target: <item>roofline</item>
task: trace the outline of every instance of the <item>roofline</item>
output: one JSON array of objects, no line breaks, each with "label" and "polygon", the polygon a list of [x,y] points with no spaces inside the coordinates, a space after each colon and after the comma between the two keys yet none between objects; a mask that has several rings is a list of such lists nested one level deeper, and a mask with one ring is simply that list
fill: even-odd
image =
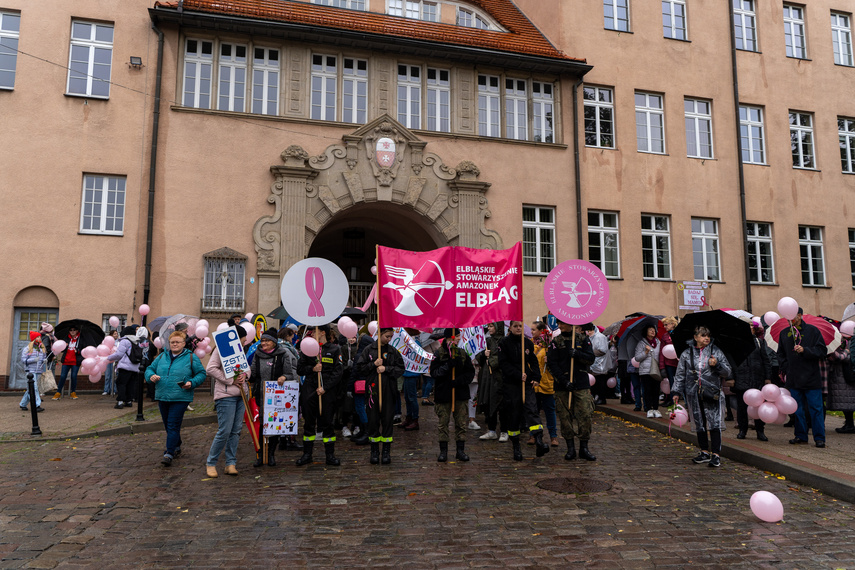
[{"label": "roofline", "polygon": [[378,34],[288,22],[280,22],[251,18],[230,16],[156,7],[149,9],[150,18],[155,25],[162,22],[217,31],[222,30],[311,42],[347,46],[389,53],[402,53],[423,57],[435,57],[450,60],[546,73],[567,74],[581,77],[594,67],[574,60],[553,58],[468,46],[432,42],[404,37]]}]

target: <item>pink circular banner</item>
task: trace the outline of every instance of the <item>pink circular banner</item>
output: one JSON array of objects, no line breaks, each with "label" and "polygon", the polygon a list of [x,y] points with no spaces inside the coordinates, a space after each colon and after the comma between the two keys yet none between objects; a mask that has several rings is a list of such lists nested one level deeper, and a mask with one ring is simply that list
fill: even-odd
[{"label": "pink circular banner", "polygon": [[547,307],[557,319],[568,324],[579,325],[592,322],[605,311],[609,298],[609,287],[606,277],[595,265],[583,260],[569,260],[555,266],[544,281],[544,297]]}]

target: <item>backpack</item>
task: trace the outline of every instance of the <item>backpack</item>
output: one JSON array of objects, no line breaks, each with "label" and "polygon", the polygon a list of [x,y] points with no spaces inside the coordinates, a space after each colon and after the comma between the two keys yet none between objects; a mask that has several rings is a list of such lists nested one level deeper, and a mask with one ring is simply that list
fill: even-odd
[{"label": "backpack", "polygon": [[128,354],[128,358],[131,363],[136,364],[141,364],[143,357],[143,351],[142,347],[132,341],[129,341],[131,345]]}]

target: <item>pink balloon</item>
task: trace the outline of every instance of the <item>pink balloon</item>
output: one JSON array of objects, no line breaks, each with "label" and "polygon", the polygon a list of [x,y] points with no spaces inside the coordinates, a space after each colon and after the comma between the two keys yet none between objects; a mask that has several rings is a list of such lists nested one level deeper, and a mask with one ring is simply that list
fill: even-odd
[{"label": "pink balloon", "polygon": [[207,344],[206,344],[204,348],[204,349],[207,355],[208,354],[212,353],[213,347]]},{"label": "pink balloon", "polygon": [[247,313],[245,316],[246,319],[251,321],[254,315],[253,313]]},{"label": "pink balloon", "polygon": [[119,318],[115,316],[111,316],[109,319],[109,325],[115,328],[119,327],[120,323],[120,322]]},{"label": "pink balloon", "polygon": [[755,420],[760,419],[758,412],[757,407],[749,405],[747,408],[747,413],[748,417]]},{"label": "pink balloon", "polygon": [[779,389],[776,385],[772,384],[765,384],[761,390],[761,392],[765,400],[769,402],[774,402],[779,399],[781,394]]},{"label": "pink balloon", "polygon": [[241,327],[243,327],[247,334],[247,338],[251,338],[254,342],[256,331],[255,326],[249,322],[245,322],[240,324]]},{"label": "pink balloon", "polygon": [[150,306],[146,304],[142,304],[139,308],[138,310],[140,315],[142,316],[146,316],[150,311]]},{"label": "pink balloon", "polygon": [[588,373],[590,387],[591,386],[594,386],[596,382],[596,379],[593,375],[589,374]]},{"label": "pink balloon", "polygon": [[608,379],[606,384],[608,388],[615,388],[617,384],[616,378],[612,377]]},{"label": "pink balloon", "polygon": [[377,331],[378,326],[377,321],[371,321],[368,325],[368,332],[373,336]]},{"label": "pink balloon", "polygon": [[677,355],[676,350],[673,344],[667,344],[662,349],[662,353],[665,358],[672,359],[676,359]]},{"label": "pink balloon", "polygon": [[111,352],[111,347],[110,347],[105,344],[100,344],[96,349],[98,355],[101,356],[108,356]]},{"label": "pink balloon", "polygon": [[196,335],[196,327],[195,323],[189,323],[186,332],[191,337]]},{"label": "pink balloon", "polygon": [[58,340],[52,344],[51,351],[56,355],[58,355],[67,348],[67,342],[62,340]]},{"label": "pink balloon", "polygon": [[202,358],[206,355],[204,348],[197,348],[194,352],[194,353],[197,357],[201,359]]},{"label": "pink balloon", "polygon": [[682,427],[684,425],[688,422],[688,413],[683,409],[675,409],[672,420],[678,427]]},{"label": "pink balloon", "polygon": [[660,391],[664,394],[668,395],[672,392],[671,391],[670,383],[668,378],[663,378],[660,384]]},{"label": "pink balloon", "polygon": [[208,336],[209,332],[209,330],[207,326],[199,325],[197,325],[195,333],[195,336],[197,336],[197,338],[204,338]]},{"label": "pink balloon", "polygon": [[754,515],[763,521],[772,523],[781,521],[783,518],[784,510],[781,501],[772,493],[765,491],[758,491],[753,494],[750,499],[750,507]]},{"label": "pink balloon", "polygon": [[773,311],[769,311],[764,314],[763,319],[769,327],[770,327],[781,318],[779,314]]},{"label": "pink balloon", "polygon": [[774,423],[781,425],[786,424],[789,419],[789,415],[784,413],[779,412],[779,416],[778,417]]},{"label": "pink balloon", "polygon": [[81,355],[85,358],[94,358],[97,354],[97,349],[93,346],[86,346],[81,351]]},{"label": "pink balloon", "polygon": [[107,336],[106,336],[102,342],[102,344],[110,348],[114,347],[115,343],[115,339],[111,336],[109,335]]},{"label": "pink balloon", "polygon": [[373,275],[377,275],[377,269],[376,265],[371,267],[371,272]]},{"label": "pink balloon", "polygon": [[154,339],[153,343],[156,348],[161,349],[162,349],[163,345],[163,342],[161,338],[159,337],[155,339]]},{"label": "pink balloon", "polygon": [[96,383],[100,381],[102,375],[101,371],[97,370],[93,371],[88,374],[88,378],[91,383]]},{"label": "pink balloon", "polygon": [[630,362],[631,362],[632,366],[636,367],[637,369],[640,365],[640,363],[633,357]]},{"label": "pink balloon", "polygon": [[756,389],[748,389],[743,396],[743,400],[748,406],[759,407],[763,403],[765,399],[762,392]]},{"label": "pink balloon", "polygon": [[81,367],[84,367],[90,370],[94,367],[97,363],[94,357],[86,357],[88,358],[84,358],[81,364]]},{"label": "pink balloon", "polygon": [[852,336],[855,331],[855,322],[846,320],[842,323],[840,327],[840,331],[842,335]]},{"label": "pink balloon", "polygon": [[791,394],[789,390],[783,387],[781,387],[780,390],[782,395],[791,396]]},{"label": "pink balloon", "polygon": [[764,402],[757,408],[757,412],[761,420],[768,423],[773,423],[777,420],[779,413],[777,408],[774,403],[768,402]]},{"label": "pink balloon", "polygon": [[314,338],[310,337],[306,337],[302,339],[300,345],[300,349],[303,353],[305,355],[309,357],[316,357],[320,352],[320,347],[318,343]]},{"label": "pink balloon", "polygon": [[200,326],[204,326],[210,328],[210,326],[209,322],[205,319],[199,319],[196,324],[197,328]]},{"label": "pink balloon", "polygon": [[791,414],[796,413],[798,408],[798,404],[796,400],[790,396],[782,394],[780,398],[776,401],[777,408],[781,413],[786,414]]},{"label": "pink balloon", "polygon": [[224,322],[224,323],[219,324],[216,330],[219,331],[226,330],[224,329],[229,328],[229,324]]},{"label": "pink balloon", "polygon": [[777,304],[777,312],[784,318],[788,320],[794,319],[798,313],[798,302],[791,297],[782,297]]},{"label": "pink balloon", "polygon": [[352,321],[344,323],[339,322],[338,329],[341,334],[346,338],[353,338],[357,336],[358,332],[358,325]]}]

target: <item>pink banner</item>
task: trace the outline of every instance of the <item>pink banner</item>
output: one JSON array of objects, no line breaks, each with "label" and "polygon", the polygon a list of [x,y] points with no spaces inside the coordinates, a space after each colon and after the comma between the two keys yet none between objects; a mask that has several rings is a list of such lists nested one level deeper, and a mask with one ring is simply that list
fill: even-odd
[{"label": "pink banner", "polygon": [[448,247],[426,252],[414,252],[378,246],[377,272],[379,285],[377,296],[381,325],[419,328],[442,327],[467,327],[505,320],[522,320],[522,248],[519,242],[508,250],[487,250],[458,247]]}]

